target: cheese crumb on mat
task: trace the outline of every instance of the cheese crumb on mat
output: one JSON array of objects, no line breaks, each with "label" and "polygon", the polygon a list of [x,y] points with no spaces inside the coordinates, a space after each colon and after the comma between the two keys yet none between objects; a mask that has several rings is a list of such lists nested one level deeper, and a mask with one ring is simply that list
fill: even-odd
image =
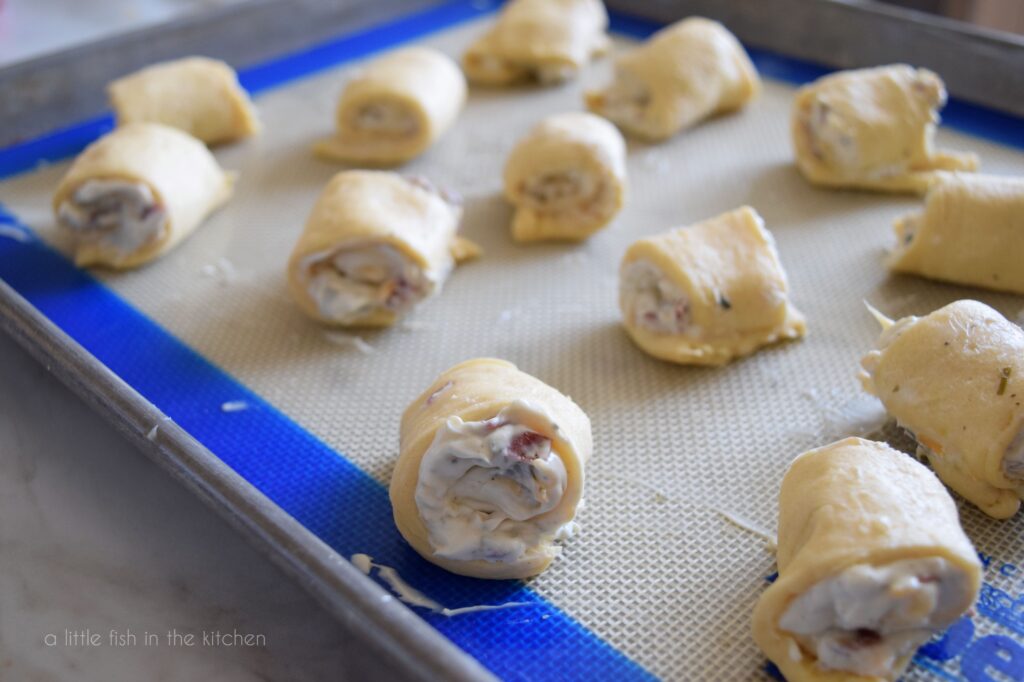
[{"label": "cheese crumb on mat", "polygon": [[324,337],[330,342],[339,346],[353,348],[364,354],[368,355],[375,352],[375,348],[368,343],[361,337],[343,332],[331,331],[324,333]]}]

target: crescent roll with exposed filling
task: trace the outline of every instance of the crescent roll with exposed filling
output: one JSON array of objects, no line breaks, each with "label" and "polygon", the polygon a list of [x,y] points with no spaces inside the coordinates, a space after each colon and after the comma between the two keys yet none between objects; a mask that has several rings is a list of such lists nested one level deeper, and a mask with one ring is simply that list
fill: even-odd
[{"label": "crescent roll with exposed filling", "polygon": [[504,177],[505,197],[517,208],[512,225],[513,237],[518,241],[553,240],[582,240],[608,224],[622,208],[626,188],[625,143],[617,128],[601,118],[581,111],[549,116],[533,128],[513,149],[505,166]]},{"label": "crescent roll with exposed filling", "polygon": [[575,514],[583,496],[584,468],[593,448],[589,418],[570,398],[507,362],[494,359],[476,359],[461,363],[443,373],[406,409],[401,422],[400,453],[390,485],[390,496],[397,528],[414,549],[427,560],[455,573],[479,578],[500,579],[526,578],[542,572],[561,551],[560,543],[575,533]]},{"label": "crescent roll with exposed filling", "polygon": [[947,94],[942,80],[933,72],[904,65],[845,71],[823,77],[799,90],[794,101],[791,128],[797,166],[806,179],[817,185],[895,192],[923,193],[935,179],[936,171],[975,170],[979,162],[975,155],[944,152],[934,149],[934,136],[939,119],[938,110],[945,105]]},{"label": "crescent roll with exposed filling", "polygon": [[761,87],[758,73],[738,40],[720,23],[700,17],[691,17],[660,30],[639,47],[616,59],[614,80],[604,90],[587,92],[584,100],[590,110],[612,121],[629,134],[655,141],[665,140],[709,117],[742,108],[759,93]]},{"label": "crescent roll with exposed filling", "polygon": [[954,501],[932,473],[914,459],[882,443],[850,438],[804,453],[794,460],[783,480],[779,498],[777,580],[762,594],[753,614],[753,639],[789,682],[875,682],[896,680],[905,670],[917,648],[955,622],[974,604],[980,590],[981,564],[961,526]]},{"label": "crescent roll with exposed filling", "polygon": [[1018,511],[1024,488],[1024,331],[984,303],[961,299],[923,317],[907,317],[894,322],[883,319],[884,327],[876,348],[862,359],[860,379],[865,390],[880,399],[891,416],[917,439],[919,457],[926,458],[943,482],[993,518],[1008,518]]},{"label": "crescent roll with exposed filling", "polygon": [[136,267],[165,253],[191,234],[209,214],[226,202],[232,193],[233,179],[220,168],[212,154],[200,141],[177,129],[154,123],[135,123],[119,127],[88,146],[74,161],[57,188],[52,203],[58,227],[71,240],[76,264],[83,266],[98,265],[121,269]]},{"label": "crescent roll with exposed filling", "polygon": [[159,123],[180,129],[208,144],[230,142],[258,134],[261,129],[254,107],[247,93],[240,85],[235,71],[225,62],[203,57],[191,57],[153,65],[114,81],[108,87],[108,93],[119,125],[141,122]]},{"label": "crescent roll with exposed filling", "polygon": [[639,347],[656,358],[683,364],[721,365],[777,341],[802,337],[806,330],[804,316],[789,303],[787,279],[772,238],[755,209],[744,207],[697,224],[639,240],[631,245],[622,260],[619,277],[619,303],[626,331]]},{"label": "crescent roll with exposed filling", "polygon": [[438,294],[456,262],[479,254],[477,246],[457,235],[462,212],[460,201],[419,178],[407,178],[391,172],[354,170],[337,173],[321,194],[292,253],[287,269],[290,293],[305,313],[323,323],[341,326],[388,326],[426,298]]},{"label": "crescent roll with exposed filling", "polygon": [[891,270],[957,283],[1024,294],[1024,178],[952,173],[942,173],[926,194],[924,210],[904,216],[895,222],[896,246],[886,260]]},{"label": "crescent roll with exposed filling", "polygon": [[456,63],[450,58],[437,50],[421,47],[411,47],[392,52],[371,62],[359,71],[345,86],[336,109],[336,131],[333,136],[317,143],[313,149],[320,157],[348,162],[385,166],[402,164],[424,153],[452,126],[465,104],[467,89],[465,78]]},{"label": "crescent roll with exposed filling", "polygon": [[610,43],[606,33],[608,18],[601,0],[513,0],[505,5],[494,25],[468,48],[463,57],[463,69],[471,82],[486,85],[503,85],[531,81],[547,84],[559,83],[573,78],[593,57],[606,51]]}]

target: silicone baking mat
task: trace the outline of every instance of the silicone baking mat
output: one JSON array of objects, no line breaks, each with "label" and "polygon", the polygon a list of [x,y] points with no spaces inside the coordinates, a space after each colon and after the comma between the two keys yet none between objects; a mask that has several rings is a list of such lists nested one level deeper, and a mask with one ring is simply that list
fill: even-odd
[{"label": "silicone baking mat", "polygon": [[[62,256],[48,203],[66,158],[111,125],[106,117],[0,152],[0,277],[241,475],[341,554],[365,553],[397,570],[405,581],[448,607],[527,600],[530,606],[448,617],[420,609],[424,619],[504,679],[755,679],[775,675],[748,634],[751,609],[774,571],[773,556],[757,530],[774,531],[778,483],[793,456],[844,435],[873,433],[880,425],[878,404],[860,393],[855,377],[860,356],[873,345],[879,330],[861,302],[869,301],[891,316],[923,314],[960,297],[980,298],[1015,320],[1024,315],[1024,298],[888,275],[880,263],[895,217],[920,205],[916,198],[813,189],[792,166],[787,122],[795,83],[819,76],[821,69],[755,50],[752,55],[766,80],[763,95],[741,113],[712,120],[659,146],[630,143],[628,204],[614,224],[582,245],[515,245],[509,235],[510,210],[499,194],[502,165],[511,146],[540,116],[581,107],[581,90],[609,78],[608,59],[589,67],[579,81],[555,88],[474,89],[457,126],[430,152],[402,169],[458,191],[465,198],[464,234],[484,246],[484,258],[457,269],[441,294],[389,331],[330,333],[303,317],[285,293],[285,260],[319,191],[340,167],[312,158],[310,143],[331,131],[335,101],[355,60],[413,38],[456,57],[490,18],[491,4],[458,2],[242,72],[267,130],[261,138],[215,151],[221,165],[241,172],[236,195],[227,207],[166,258],[131,273],[80,272]],[[461,360],[481,356],[501,356],[573,397],[594,422],[595,450],[588,471],[581,531],[547,573],[528,583],[490,583],[447,574],[414,555],[394,529],[385,489],[397,452],[399,414],[439,372]],[[631,344],[618,322],[615,275],[622,252],[635,239],[745,205],[757,207],[777,241],[796,304],[807,315],[810,335],[719,369],[677,367],[649,358]],[[922,649],[906,679],[1024,679],[1023,516],[999,523],[961,503],[962,520],[986,564],[986,585],[976,611]],[[1024,174],[1022,121],[951,102],[939,144],[980,153],[986,173]],[[656,29],[651,24],[616,16],[617,50]]]}]

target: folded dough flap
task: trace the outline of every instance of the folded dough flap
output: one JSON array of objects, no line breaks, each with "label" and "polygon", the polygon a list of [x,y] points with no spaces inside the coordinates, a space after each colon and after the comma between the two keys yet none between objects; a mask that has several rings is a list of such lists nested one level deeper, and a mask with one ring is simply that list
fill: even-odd
[{"label": "folded dough flap", "polygon": [[980,586],[981,569],[977,554],[961,528],[955,504],[940,482],[924,465],[882,443],[849,438],[796,457],[783,481],[779,499],[778,578],[764,593],[755,608],[753,626],[755,641],[789,680],[893,680],[905,669],[916,648],[953,622],[975,602]]},{"label": "folded dough flap", "polygon": [[1024,203],[1024,178],[956,173],[938,173],[926,197],[924,210],[900,218],[894,225],[898,243],[886,261],[890,268],[931,278],[1024,294]]},{"label": "folded dough flap", "polygon": [[609,118],[632,133],[652,139],[664,139],[709,116],[742,107],[760,92],[760,79],[755,68],[738,40],[721,23],[693,16],[663,29],[642,45],[617,59],[615,80],[606,89],[587,93],[586,99],[589,109]]},{"label": "folded dough flap", "polygon": [[[620,303],[628,331],[640,346],[657,357],[682,362],[718,364],[751,352],[764,344],[804,335],[804,318],[788,301],[788,283],[772,239],[758,213],[748,206],[700,223],[636,242],[626,252],[620,274]],[[665,309],[671,309],[671,320],[666,320]]]},{"label": "folded dough flap", "polygon": [[613,125],[598,117],[579,111],[549,117],[536,126],[512,151],[505,166],[504,179],[506,197],[518,207],[513,223],[513,235],[518,240],[547,239],[582,239],[606,225],[622,207],[626,183],[625,142]]},{"label": "folded dough flap", "polygon": [[865,389],[877,396],[900,425],[912,432],[942,480],[988,514],[1001,518],[1015,514],[1024,482],[1024,413],[1019,396],[1024,396],[1024,332],[993,309],[977,301],[961,299],[921,318],[905,318],[884,334],[877,349],[864,356],[861,377]]},{"label": "folded dough flap", "polygon": [[246,91],[240,86],[235,71],[224,62],[203,57],[190,57],[148,67],[112,82],[107,89],[119,124],[142,122],[162,123],[182,130],[209,144],[232,141],[257,134],[261,128],[255,109]]},{"label": "folded dough flap", "polygon": [[403,162],[420,154],[435,142],[455,121],[465,102],[467,89],[464,76],[458,66],[446,55],[430,48],[412,47],[393,52],[368,64],[345,86],[338,104],[336,115],[337,133],[314,146],[317,153],[330,158],[386,164]]},{"label": "folded dough flap", "polygon": [[603,4],[598,0],[516,0],[506,5],[494,26],[470,46],[463,58],[464,68],[472,81],[488,84],[504,84],[531,79],[547,82],[557,82],[573,76],[596,53],[604,51],[609,44],[605,31],[609,22]]},{"label": "folded dough flap", "polygon": [[[570,528],[583,491],[583,469],[593,447],[589,419],[575,403],[553,388],[502,360],[480,359],[464,362],[443,373],[407,409],[402,418],[400,452],[390,489],[397,524],[405,537],[425,558],[453,572],[491,578],[513,578],[533,575],[544,569],[559,552],[553,543]],[[448,510],[447,517],[437,511],[441,506]]]},{"label": "folded dough flap", "polygon": [[53,199],[53,208],[60,227],[74,239],[76,262],[80,265],[98,264],[121,268],[137,266],[167,251],[191,233],[214,210],[227,201],[231,194],[233,178],[222,170],[208,149],[197,139],[175,128],[153,123],[135,123],[119,127],[93,143],[77,157],[59,184]]},{"label": "folded dough flap", "polygon": [[934,150],[933,140],[939,110],[946,103],[946,91],[941,79],[933,72],[900,64],[881,67],[840,72],[822,78],[798,91],[793,109],[792,130],[798,166],[808,179],[820,184],[902,192],[924,192],[934,180],[934,172],[940,170],[974,170],[979,164],[974,154],[956,154]]},{"label": "folded dough flap", "polygon": [[289,285],[295,298],[307,313],[325,322],[375,325],[392,323],[399,313],[438,291],[454,265],[454,253],[466,258],[473,253],[468,243],[456,235],[463,209],[456,201],[424,180],[381,171],[347,171],[336,174],[321,194],[294,249],[289,264]]}]

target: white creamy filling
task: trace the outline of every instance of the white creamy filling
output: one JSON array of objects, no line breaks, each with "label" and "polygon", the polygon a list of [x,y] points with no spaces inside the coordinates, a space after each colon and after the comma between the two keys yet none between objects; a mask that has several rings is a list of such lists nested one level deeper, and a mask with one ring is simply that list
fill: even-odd
[{"label": "white creamy filling", "polygon": [[934,557],[898,561],[878,566],[858,564],[816,584],[793,601],[779,620],[779,628],[795,635],[802,648],[813,653],[821,667],[863,675],[890,678],[897,662],[954,621],[969,602],[969,586],[965,575],[944,559]]},{"label": "white creamy filling", "polygon": [[1020,480],[1024,480],[1024,428],[1016,436],[1008,447],[1002,463],[1003,473],[1009,478]]},{"label": "white creamy filling", "polygon": [[883,164],[868,165],[862,157],[857,139],[849,122],[824,101],[815,99],[803,122],[808,138],[812,154],[838,174],[844,177],[873,180],[884,180],[891,177],[903,175],[909,172],[909,159],[899,159]]},{"label": "white creamy filling", "polygon": [[674,335],[685,334],[695,334],[699,331],[692,323],[690,316],[690,303],[684,292],[676,285],[654,264],[645,260],[638,260],[629,264],[622,273],[620,284],[620,298],[625,314],[634,326],[657,333]]},{"label": "white creamy filling", "polygon": [[307,257],[302,266],[306,274],[308,292],[325,318],[342,323],[356,322],[381,310],[402,314],[436,291],[443,277],[432,276],[391,245],[378,243],[362,243],[345,246],[328,252],[320,252]]},{"label": "white creamy filling", "polygon": [[354,127],[367,134],[389,137],[396,137],[409,136],[418,132],[419,124],[417,117],[404,106],[396,103],[384,102],[376,102],[363,105],[354,114]]},{"label": "white creamy filling", "polygon": [[533,65],[513,62],[495,54],[474,54],[471,59],[474,68],[481,74],[487,74],[486,78],[502,79],[507,77],[511,74],[534,79],[544,85],[561,83],[573,77],[577,71],[576,67],[570,64],[561,63]]},{"label": "white creamy filling", "polygon": [[167,216],[165,209],[158,204],[148,185],[121,180],[88,180],[81,185],[58,207],[58,219],[61,226],[72,233],[79,243],[92,243],[113,250],[122,255],[132,254],[162,233],[166,226]]},{"label": "white creamy filling", "polygon": [[524,182],[522,189],[524,196],[536,209],[552,211],[571,209],[584,209],[600,197],[596,196],[602,191],[602,184],[594,174],[573,169],[548,172],[532,176]]},{"label": "white creamy filling", "polygon": [[573,519],[539,519],[559,505],[567,485],[567,474],[562,460],[551,448],[551,440],[518,422],[517,415],[526,411],[553,429],[557,429],[540,407],[518,400],[489,421],[467,422],[453,416],[439,430],[421,462],[415,498],[420,515],[428,531],[430,544],[437,556],[457,560],[516,561],[533,553],[550,551],[551,542],[568,534]]},{"label": "white creamy filling", "polygon": [[533,67],[530,71],[535,79],[540,83],[545,85],[561,83],[572,78],[575,74],[577,70],[575,66],[563,63],[545,64]]},{"label": "white creamy filling", "polygon": [[651,92],[643,81],[627,71],[620,69],[616,73],[614,80],[600,95],[600,108],[603,115],[613,121],[630,124],[634,127],[641,127],[652,99]]},{"label": "white creamy filling", "polygon": [[845,120],[825,102],[816,98],[813,102],[808,113],[804,119],[804,125],[812,152],[816,157],[838,171],[853,172],[860,168],[860,158],[856,140]]}]

